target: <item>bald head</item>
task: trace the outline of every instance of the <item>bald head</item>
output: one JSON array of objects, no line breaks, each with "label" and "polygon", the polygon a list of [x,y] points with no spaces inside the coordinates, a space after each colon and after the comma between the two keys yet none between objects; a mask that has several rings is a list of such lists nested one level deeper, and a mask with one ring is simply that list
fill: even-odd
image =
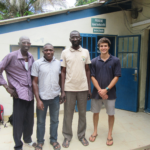
[{"label": "bald head", "polygon": [[23,53],[27,53],[27,52],[29,49],[31,45],[29,37],[25,36],[21,36],[19,39],[19,43],[18,43],[22,52]]},{"label": "bald head", "polygon": [[73,30],[70,34],[70,38],[72,35],[73,33],[74,35],[74,33],[80,36],[80,34],[77,30]]},{"label": "bald head", "polygon": [[24,40],[29,40],[30,41],[29,37],[25,36],[21,36],[19,39],[19,43],[23,42],[21,41]]}]

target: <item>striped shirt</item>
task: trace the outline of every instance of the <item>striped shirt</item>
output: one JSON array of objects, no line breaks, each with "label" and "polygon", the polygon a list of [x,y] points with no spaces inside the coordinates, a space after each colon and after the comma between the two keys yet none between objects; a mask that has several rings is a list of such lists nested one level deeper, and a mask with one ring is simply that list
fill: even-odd
[{"label": "striped shirt", "polygon": [[28,54],[28,71],[26,70],[25,65],[25,61],[22,55],[20,50],[18,50],[13,52],[12,52],[7,55],[0,63],[0,85],[4,85],[7,84],[7,83],[4,78],[2,74],[5,69],[5,71],[7,76],[8,84],[10,88],[16,89],[16,91],[18,95],[19,99],[20,99],[24,100],[29,101],[33,100],[34,96],[33,95],[32,87],[31,72],[31,68],[34,61],[34,60],[33,56],[29,53]]}]

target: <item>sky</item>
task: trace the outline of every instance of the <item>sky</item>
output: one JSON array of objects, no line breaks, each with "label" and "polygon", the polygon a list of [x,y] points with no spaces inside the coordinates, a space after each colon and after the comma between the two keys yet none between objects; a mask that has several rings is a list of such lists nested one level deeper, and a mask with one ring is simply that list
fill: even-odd
[{"label": "sky", "polygon": [[66,0],[67,4],[70,6],[74,6],[74,5],[76,1],[77,0]]}]

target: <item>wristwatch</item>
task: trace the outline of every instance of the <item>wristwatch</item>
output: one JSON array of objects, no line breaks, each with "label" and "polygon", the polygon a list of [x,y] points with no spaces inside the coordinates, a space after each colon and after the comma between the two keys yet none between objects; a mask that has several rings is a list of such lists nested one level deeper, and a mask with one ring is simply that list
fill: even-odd
[{"label": "wristwatch", "polygon": [[106,89],[108,93],[110,90],[107,86]]}]

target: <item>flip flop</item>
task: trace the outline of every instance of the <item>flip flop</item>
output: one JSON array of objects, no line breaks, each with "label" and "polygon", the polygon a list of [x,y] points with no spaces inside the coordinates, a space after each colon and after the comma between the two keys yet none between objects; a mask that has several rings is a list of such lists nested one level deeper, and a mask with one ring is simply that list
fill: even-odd
[{"label": "flip flop", "polygon": [[[110,139],[106,138],[108,139],[106,140],[110,142],[111,141],[113,141],[113,139],[114,138]],[[113,142],[112,143],[112,144],[107,144],[107,141],[106,143],[107,146],[112,146],[113,144]]]},{"label": "flip flop", "polygon": [[90,140],[90,137],[89,139],[90,142],[94,142],[95,141],[97,136],[98,136],[98,134],[95,136],[94,137],[93,135],[89,136],[93,138],[91,139],[95,138],[94,141]]}]

